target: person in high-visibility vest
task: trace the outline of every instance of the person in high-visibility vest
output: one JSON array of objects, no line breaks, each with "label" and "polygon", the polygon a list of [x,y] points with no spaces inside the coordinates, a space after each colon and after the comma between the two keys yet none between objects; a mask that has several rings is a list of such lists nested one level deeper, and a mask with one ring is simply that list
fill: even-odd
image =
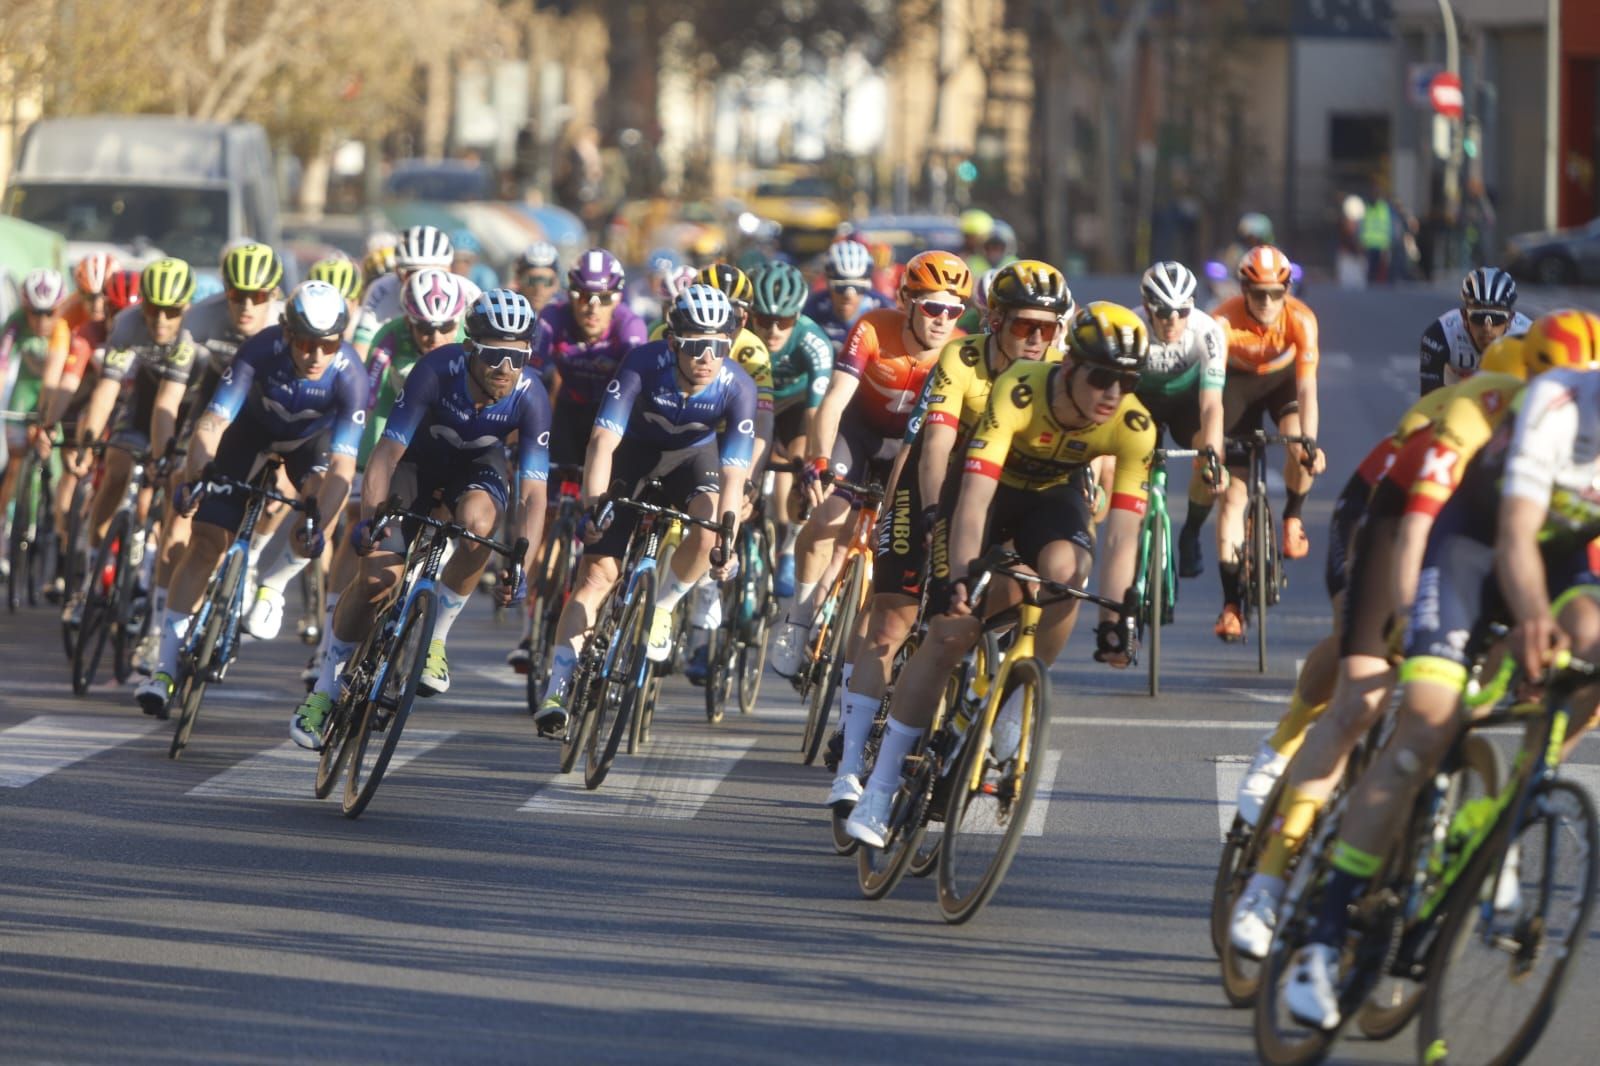
[{"label": "person in high-visibility vest", "polygon": [[1380,195],[1374,197],[1367,207],[1361,224],[1360,239],[1367,258],[1369,283],[1387,282],[1393,238],[1393,223],[1391,207],[1387,198]]}]

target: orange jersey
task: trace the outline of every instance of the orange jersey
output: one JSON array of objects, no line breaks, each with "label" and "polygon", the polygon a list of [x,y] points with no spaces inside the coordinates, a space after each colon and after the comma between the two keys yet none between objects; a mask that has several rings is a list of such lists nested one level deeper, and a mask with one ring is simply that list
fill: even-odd
[{"label": "orange jersey", "polygon": [[903,436],[910,416],[917,404],[926,378],[937,362],[938,350],[911,353],[906,350],[907,315],[898,309],[881,309],[866,313],[850,328],[833,370],[859,378],[860,385],[849,406],[868,426],[886,438]]},{"label": "orange jersey", "polygon": [[1243,295],[1236,295],[1223,302],[1211,316],[1225,328],[1228,340],[1228,368],[1231,373],[1263,375],[1294,365],[1296,380],[1314,377],[1319,357],[1318,325],[1315,315],[1307,305],[1293,296],[1286,296],[1284,309],[1275,324],[1269,327],[1259,322],[1248,312]]},{"label": "orange jersey", "polygon": [[73,330],[71,345],[62,376],[64,380],[77,379],[81,380],[90,367],[94,353],[104,348],[108,332],[108,323],[103,320],[98,322],[86,320]]}]

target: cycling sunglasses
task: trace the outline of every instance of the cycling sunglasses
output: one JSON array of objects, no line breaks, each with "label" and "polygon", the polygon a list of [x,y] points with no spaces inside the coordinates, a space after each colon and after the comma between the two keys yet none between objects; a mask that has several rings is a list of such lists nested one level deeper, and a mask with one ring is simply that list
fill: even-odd
[{"label": "cycling sunglasses", "polygon": [[1192,308],[1187,307],[1178,309],[1164,308],[1158,308],[1146,305],[1152,319],[1159,320],[1185,319],[1190,316]]},{"label": "cycling sunglasses", "polygon": [[1245,287],[1244,293],[1248,297],[1255,297],[1268,301],[1275,302],[1285,299],[1287,292],[1286,288],[1280,286],[1270,287],[1252,287]]},{"label": "cycling sunglasses", "polygon": [[489,370],[499,370],[508,367],[513,370],[521,370],[527,365],[531,352],[529,348],[502,346],[471,341],[471,348],[475,357]]},{"label": "cycling sunglasses", "polygon": [[687,356],[694,362],[712,361],[725,358],[731,350],[731,340],[725,337],[701,337],[697,338],[680,338],[675,341],[675,353],[680,356]]},{"label": "cycling sunglasses", "polygon": [[569,295],[573,303],[589,306],[608,306],[617,302],[620,294],[616,291],[600,292],[590,292],[578,289],[570,289]]},{"label": "cycling sunglasses", "polygon": [[792,328],[798,319],[796,315],[781,316],[765,315],[756,313],[751,316],[754,323],[758,329],[764,330],[779,329],[786,330]]},{"label": "cycling sunglasses", "polygon": [[305,353],[315,352],[323,355],[330,356],[337,353],[340,349],[342,342],[339,337],[317,338],[294,337],[291,342],[292,346],[298,351]]},{"label": "cycling sunglasses", "polygon": [[421,335],[454,335],[458,325],[458,319],[449,319],[436,324],[413,320],[409,323],[414,334]]},{"label": "cycling sunglasses", "polygon": [[951,303],[932,298],[926,298],[913,301],[914,305],[922,310],[923,314],[930,318],[942,318],[953,321],[961,316],[965,309],[965,305],[958,303]]},{"label": "cycling sunglasses", "polygon": [[1139,374],[1135,372],[1126,372],[1100,367],[1088,367],[1085,379],[1091,387],[1101,391],[1109,390],[1114,386],[1119,387],[1121,392],[1125,394],[1133,392],[1139,381]]},{"label": "cycling sunglasses", "polygon": [[865,282],[857,281],[838,281],[829,283],[830,290],[841,295],[862,295],[868,290]]},{"label": "cycling sunglasses", "polygon": [[1511,319],[1511,314],[1507,312],[1488,310],[1474,310],[1467,313],[1468,320],[1472,325],[1497,327],[1507,325]]},{"label": "cycling sunglasses", "polygon": [[555,286],[559,281],[555,273],[542,273],[530,272],[522,274],[522,281],[527,285],[547,288]]},{"label": "cycling sunglasses", "polygon": [[143,302],[141,306],[145,314],[151,317],[164,318],[181,318],[186,310],[186,305],[165,305]]},{"label": "cycling sunglasses", "polygon": [[1013,337],[1026,340],[1037,333],[1043,342],[1048,343],[1054,339],[1060,330],[1061,326],[1059,320],[1045,321],[1033,319],[1018,319],[1012,321],[1007,330]]},{"label": "cycling sunglasses", "polygon": [[256,290],[252,291],[229,288],[226,292],[226,298],[231,303],[240,304],[261,305],[270,301],[272,297],[272,292],[267,290]]}]

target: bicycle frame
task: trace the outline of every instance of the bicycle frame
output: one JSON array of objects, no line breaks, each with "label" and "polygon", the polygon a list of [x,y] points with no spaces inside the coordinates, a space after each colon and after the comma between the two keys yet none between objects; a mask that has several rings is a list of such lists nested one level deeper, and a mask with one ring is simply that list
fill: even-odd
[{"label": "bicycle frame", "polygon": [[[857,494],[858,505],[853,510],[853,523],[849,539],[842,549],[836,549],[825,575],[825,593],[819,602],[824,605],[832,603],[845,580],[851,558],[858,555],[864,559],[866,568],[855,615],[858,622],[863,619],[863,612],[870,600],[875,546],[873,534],[884,497],[883,489],[875,484],[864,486],[837,479],[834,483]],[[818,615],[808,647],[810,662],[821,661],[836,615]],[[796,680],[801,681],[800,694],[805,697],[813,681],[813,671],[806,670],[796,674]]]},{"label": "bicycle frame", "polygon": [[1178,593],[1178,582],[1172,563],[1174,557],[1170,515],[1166,507],[1167,459],[1195,458],[1202,453],[1194,449],[1155,449],[1151,468],[1147,510],[1140,526],[1136,574],[1132,585],[1134,601],[1142,604],[1146,602],[1151,556],[1158,536],[1166,542],[1168,563],[1163,582],[1163,617],[1152,624],[1168,624]]}]

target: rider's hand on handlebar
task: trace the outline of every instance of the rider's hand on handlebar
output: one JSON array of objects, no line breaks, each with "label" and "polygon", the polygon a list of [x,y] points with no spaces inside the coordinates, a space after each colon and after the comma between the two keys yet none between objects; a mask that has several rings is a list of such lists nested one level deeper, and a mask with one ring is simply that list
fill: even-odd
[{"label": "rider's hand on handlebar", "polygon": [[1314,475],[1319,475],[1326,470],[1326,455],[1313,439],[1309,444],[1300,446],[1299,452],[1301,465]]},{"label": "rider's hand on handlebar", "polygon": [[1530,680],[1539,678],[1553,658],[1554,652],[1569,649],[1571,645],[1570,637],[1558,626],[1556,620],[1547,613],[1518,624],[1511,631],[1508,638],[1510,650]]},{"label": "rider's hand on handlebar", "polygon": [[291,532],[291,549],[300,558],[313,559],[321,555],[326,547],[326,539],[319,525],[300,521]]},{"label": "rider's hand on handlebar", "polygon": [[1137,642],[1131,631],[1131,627],[1117,621],[1103,621],[1096,627],[1096,649],[1093,659],[1119,669],[1127,668],[1131,663]]},{"label": "rider's hand on handlebar", "polygon": [[352,528],[349,537],[351,546],[358,556],[364,557],[370,555],[389,533],[388,523],[378,524],[373,519],[363,518]]},{"label": "rider's hand on handlebar", "polygon": [[820,505],[832,491],[829,460],[825,457],[817,457],[808,461],[801,473],[800,478],[807,499],[813,508]]},{"label": "rider's hand on handlebar", "polygon": [[525,570],[519,565],[512,569],[505,569],[500,571],[495,591],[496,602],[503,608],[509,608],[523,601],[527,594],[527,580]]},{"label": "rider's hand on handlebar", "polygon": [[205,494],[207,485],[203,475],[194,479],[183,481],[172,492],[172,507],[177,514],[187,517],[194,513]]}]

